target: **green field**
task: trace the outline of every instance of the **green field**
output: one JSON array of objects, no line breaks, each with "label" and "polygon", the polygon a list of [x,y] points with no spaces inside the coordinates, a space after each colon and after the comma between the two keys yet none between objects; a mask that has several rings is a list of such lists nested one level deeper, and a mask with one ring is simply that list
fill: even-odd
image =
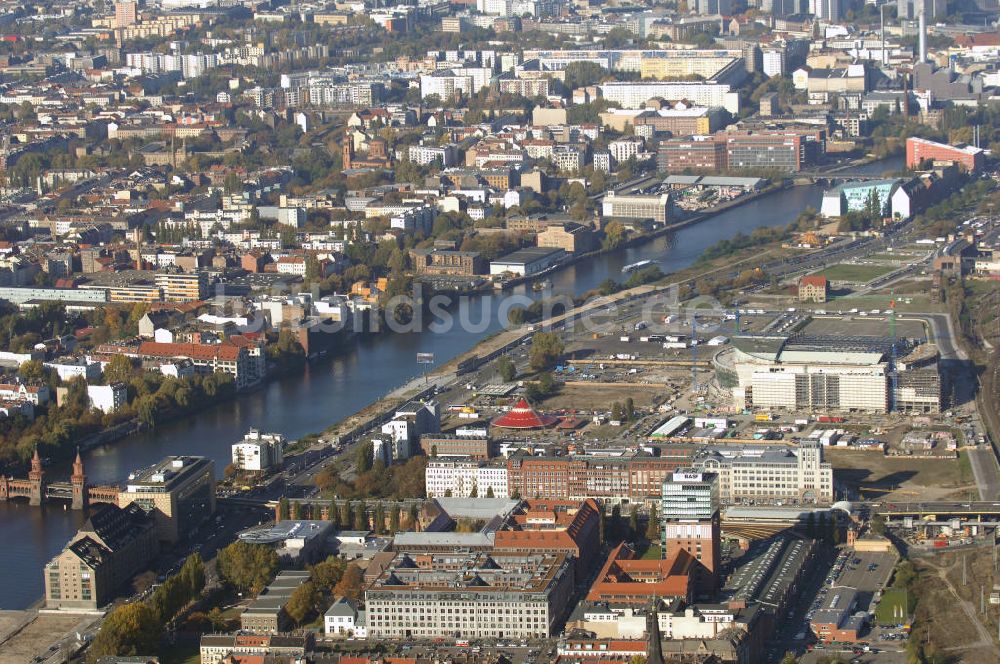
[{"label": "green field", "polygon": [[895,266],[885,265],[851,264],[843,263],[825,269],[817,274],[824,276],[831,281],[843,281],[857,283],[866,283],[876,278],[889,273],[898,268]]},{"label": "green field", "polygon": [[908,598],[905,590],[898,588],[887,588],[876,608],[876,619],[878,624],[895,624],[908,622],[906,602]]}]

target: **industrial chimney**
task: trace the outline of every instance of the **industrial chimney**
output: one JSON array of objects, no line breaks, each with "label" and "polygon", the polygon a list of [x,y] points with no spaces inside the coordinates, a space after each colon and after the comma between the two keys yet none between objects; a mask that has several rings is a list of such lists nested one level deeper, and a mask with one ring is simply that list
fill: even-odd
[{"label": "industrial chimney", "polygon": [[921,11],[918,18],[919,22],[919,62],[923,63],[927,61],[927,37],[925,13]]}]

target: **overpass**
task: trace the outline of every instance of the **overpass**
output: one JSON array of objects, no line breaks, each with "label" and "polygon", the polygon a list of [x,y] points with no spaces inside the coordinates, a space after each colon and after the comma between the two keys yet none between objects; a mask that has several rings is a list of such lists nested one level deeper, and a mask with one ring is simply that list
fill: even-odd
[{"label": "overpass", "polygon": [[982,522],[986,520],[1000,522],[1000,502],[980,501],[961,502],[953,501],[921,501],[919,502],[899,502],[875,503],[871,505],[872,512],[877,513],[887,519],[902,519],[907,518],[930,522],[942,522],[954,519]]},{"label": "overpass", "polygon": [[885,175],[862,174],[842,172],[802,171],[790,174],[796,182],[807,180],[811,182],[826,181],[862,181],[887,179]]}]

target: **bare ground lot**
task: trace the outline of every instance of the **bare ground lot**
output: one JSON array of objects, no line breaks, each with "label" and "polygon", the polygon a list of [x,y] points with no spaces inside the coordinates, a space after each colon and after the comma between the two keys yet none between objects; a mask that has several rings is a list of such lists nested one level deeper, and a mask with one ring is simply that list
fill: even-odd
[{"label": "bare ground lot", "polygon": [[609,410],[613,402],[617,401],[623,403],[627,398],[632,397],[636,409],[645,410],[653,407],[653,399],[657,396],[662,397],[665,389],[661,387],[628,385],[616,386],[593,386],[585,384],[568,383],[562,386],[558,393],[546,399],[542,405],[545,410]]},{"label": "bare ground lot", "polygon": [[[977,548],[918,558],[914,561],[920,573],[914,588],[919,598],[916,615],[917,631],[913,638],[928,637],[935,647],[947,656],[946,661],[965,664],[993,663],[1000,659],[1000,651],[996,646],[997,623],[1000,618],[1000,607],[985,603],[986,615],[979,613],[981,587],[988,595],[993,579],[992,557],[989,548]],[[965,559],[966,574],[963,580],[963,558]]]},{"label": "bare ground lot", "polygon": [[924,460],[902,457],[886,457],[874,452],[849,451],[830,448],[825,451],[826,460],[833,465],[835,482],[856,491],[859,487],[871,489],[865,494],[871,498],[881,498],[903,501],[940,499],[963,490],[976,492],[975,481],[967,467],[957,459],[944,459]]},{"label": "bare ground lot", "polygon": [[[36,619],[0,647],[0,664],[24,664],[31,661],[37,655],[45,653],[50,645],[66,634],[88,625],[95,620],[95,616],[39,614]],[[3,624],[2,629],[4,633],[9,628],[7,624]],[[1,622],[8,616],[0,616]]]}]

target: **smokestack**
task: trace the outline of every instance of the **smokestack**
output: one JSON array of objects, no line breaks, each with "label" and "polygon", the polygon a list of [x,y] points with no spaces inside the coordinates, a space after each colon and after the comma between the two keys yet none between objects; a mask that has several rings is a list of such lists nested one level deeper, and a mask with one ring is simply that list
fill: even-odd
[{"label": "smokestack", "polygon": [[924,64],[927,60],[926,22],[924,11],[921,11],[919,15],[919,62]]}]

